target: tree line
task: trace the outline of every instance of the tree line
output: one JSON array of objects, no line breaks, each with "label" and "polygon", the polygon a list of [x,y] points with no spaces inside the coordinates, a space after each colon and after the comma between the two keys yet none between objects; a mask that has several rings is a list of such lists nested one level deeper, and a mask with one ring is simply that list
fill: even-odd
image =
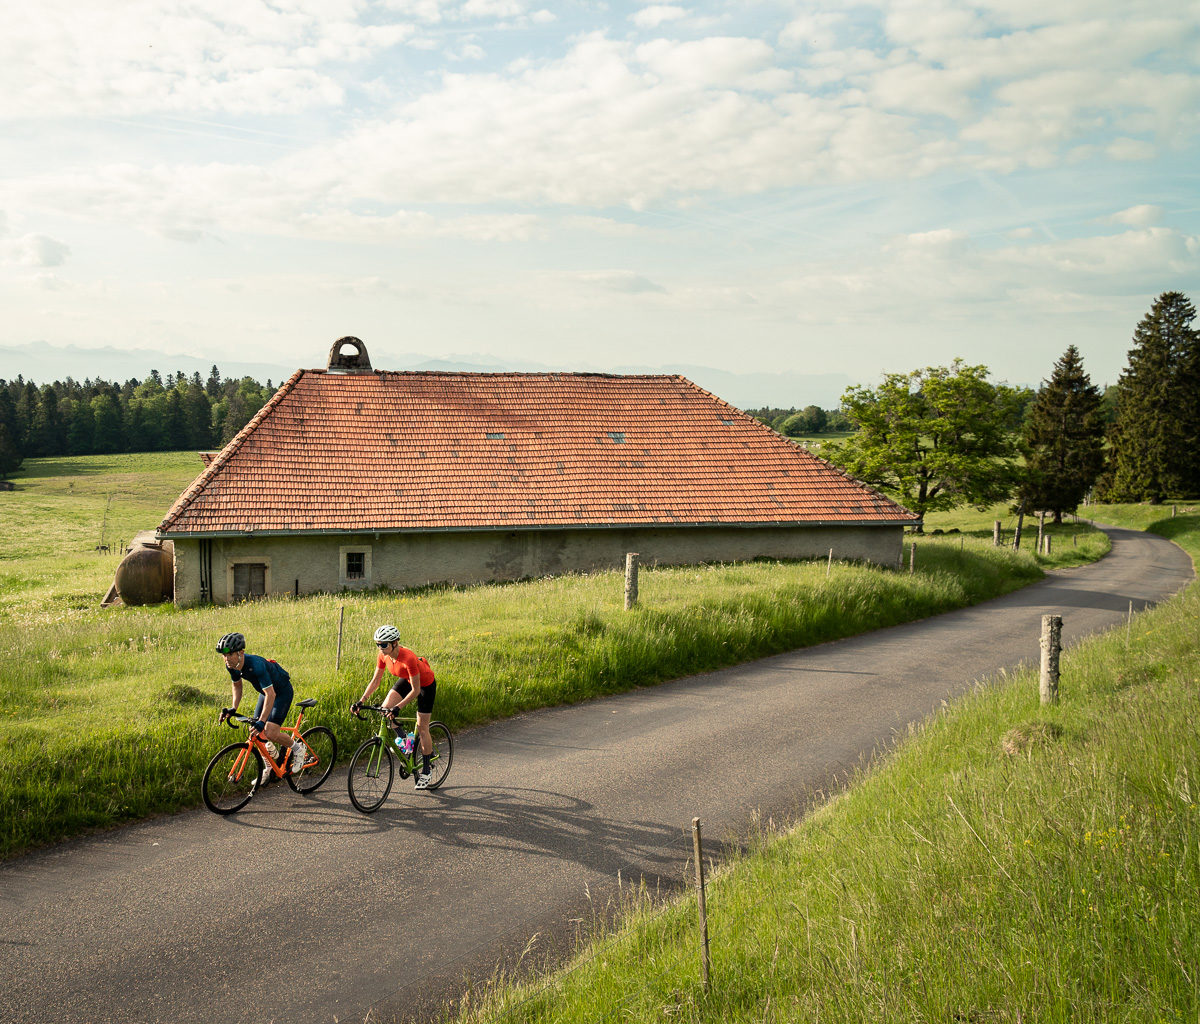
[{"label": "tree line", "polygon": [[786,409],[770,407],[746,410],[747,413],[784,436],[796,438],[831,433],[849,432],[855,429],[854,424],[841,409],[827,410],[815,405],[809,405],[802,408],[791,407]]},{"label": "tree line", "polygon": [[1077,347],[1069,345],[1037,392],[990,382],[988,367],[956,361],[950,366],[887,374],[878,387],[854,386],[843,394],[842,409],[857,432],[841,443],[827,444],[821,453],[859,479],[890,494],[919,515],[969,505],[981,508],[1012,498],[1015,511],[1052,513],[1058,522],[1092,494],[1099,501],[1160,503],[1168,497],[1200,497],[1200,334],[1192,328],[1196,309],[1182,292],[1164,292],[1136,327],[1127,365],[1116,385],[1102,393],[1090,380]]},{"label": "tree line", "polygon": [[[990,382],[988,367],[962,363],[886,375],[878,387],[853,386],[844,393],[840,410],[830,412],[819,408],[751,410],[759,419],[790,437],[853,430],[846,440],[826,443],[821,454],[857,478],[889,494],[920,515],[966,505],[982,508],[1012,497],[1016,510],[1051,512],[1059,522],[1090,494],[1103,501],[1131,502],[1200,497],[1200,334],[1192,328],[1196,309],[1182,292],[1163,292],[1136,327],[1126,367],[1116,385],[1101,392],[1090,380],[1077,347],[1070,345],[1037,391]],[[224,380],[214,364],[207,380],[177,372],[163,380],[154,369],[145,380],[76,382],[70,378],[40,387],[22,379],[0,382],[0,478],[17,470],[24,457],[213,448],[226,444],[269,399],[275,390],[248,377]]]},{"label": "tree line", "polygon": [[98,379],[79,382],[70,377],[40,386],[19,376],[14,380],[0,380],[0,477],[16,471],[26,457],[98,454],[186,449],[207,450],[222,447],[245,426],[276,391],[269,379],[264,386],[248,376],[238,379],[223,378],[215,364],[205,381],[197,371],[189,377],[180,371],[163,377],[155,369],[143,380],[132,378],[122,384]]}]

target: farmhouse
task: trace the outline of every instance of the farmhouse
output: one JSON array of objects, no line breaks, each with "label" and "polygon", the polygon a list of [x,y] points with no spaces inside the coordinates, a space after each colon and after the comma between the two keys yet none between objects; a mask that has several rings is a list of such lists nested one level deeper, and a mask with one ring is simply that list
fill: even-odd
[{"label": "farmhouse", "polygon": [[347,337],[335,343],[326,370],[298,370],[176,501],[157,530],[157,538],[174,542],[175,603],[228,602],[259,595],[508,580],[624,565],[625,552],[638,551],[644,564],[680,564],[771,557],[840,557],[896,565],[904,528],[918,517],[680,376],[577,373],[390,372],[372,370],[362,342]]}]

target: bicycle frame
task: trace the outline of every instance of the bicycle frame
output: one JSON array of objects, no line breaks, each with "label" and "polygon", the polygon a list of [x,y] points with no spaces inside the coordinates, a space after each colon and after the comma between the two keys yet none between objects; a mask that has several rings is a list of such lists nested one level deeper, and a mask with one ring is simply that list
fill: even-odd
[{"label": "bicycle frame", "polygon": [[[290,756],[290,748],[280,748],[280,759],[278,763],[272,758],[261,733],[251,733],[247,746],[237,759],[230,773],[231,777],[240,778],[250,756],[251,748],[256,749],[270,767],[275,776],[281,779],[285,777],[287,764]],[[291,736],[293,741],[299,740],[303,742],[300,733],[300,728],[304,715],[304,709],[301,707],[294,726],[280,726],[280,732]],[[248,723],[253,720],[243,715],[236,714],[229,717]]]},{"label": "bicycle frame", "polygon": [[[416,758],[421,757],[420,736],[416,735],[412,752],[405,753],[392,742],[394,734],[387,717],[380,714],[380,723],[377,735],[382,742],[370,755],[368,761],[368,770],[373,773],[378,771],[386,748],[399,760],[402,773],[415,774],[420,766]],[[413,723],[413,732],[416,733],[416,718],[405,718],[395,717],[395,723]],[[400,735],[407,735],[408,730],[403,728]]]}]

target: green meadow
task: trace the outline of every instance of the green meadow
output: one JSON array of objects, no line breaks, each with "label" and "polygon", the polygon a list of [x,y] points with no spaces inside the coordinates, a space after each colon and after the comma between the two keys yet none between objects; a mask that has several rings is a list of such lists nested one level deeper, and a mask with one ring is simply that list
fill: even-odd
[{"label": "green meadow", "polygon": [[[842,792],[797,823],[760,823],[744,853],[718,867],[706,886],[711,975],[707,992],[701,982],[701,947],[695,890],[664,905],[643,890],[626,891],[618,928],[597,914],[596,934],[564,970],[523,983],[497,975],[459,1018],[466,1021],[576,1022],[600,1020],[696,1022],[989,1022],[1194,1024],[1200,1016],[1200,585],[1195,585],[1123,626],[1064,653],[1059,705],[1039,704],[1037,671],[1004,674],[932,717],[883,758],[859,771]],[[1200,516],[1194,507],[1172,518],[1169,507],[1094,506],[1085,510],[1099,521],[1154,530],[1200,556]]]},{"label": "green meadow", "polygon": [[623,573],[607,572],[501,585],[270,599],[229,607],[178,610],[171,606],[99,609],[118,557],[94,551],[102,536],[111,546],[153,526],[201,468],[194,453],[31,460],[13,492],[0,493],[5,543],[0,559],[0,779],[1,857],[75,834],[197,804],[200,775],[211,754],[233,734],[215,724],[215,712],[229,700],[228,677],[212,645],[233,628],[248,634],[250,650],[276,659],[291,672],[299,697],[315,696],[320,702],[305,722],[333,726],[344,753],[368,730],[343,711],[368,679],[375,655],[370,636],[378,623],[390,620],[437,667],[440,715],[454,730],[539,707],[585,700],[929,615],[1004,593],[1040,577],[1044,568],[1098,558],[1107,548],[1107,538],[1083,525],[1063,524],[1050,558],[993,547],[991,522],[1001,511],[947,517],[941,528],[960,532],[917,538],[916,572],[833,562],[761,562],[641,570],[639,607],[623,611]]}]

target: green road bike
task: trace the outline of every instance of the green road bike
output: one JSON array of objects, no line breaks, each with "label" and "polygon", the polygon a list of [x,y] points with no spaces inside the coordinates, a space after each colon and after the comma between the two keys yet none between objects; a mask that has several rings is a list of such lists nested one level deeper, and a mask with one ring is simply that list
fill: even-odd
[{"label": "green road bike", "polygon": [[[361,812],[369,814],[379,809],[389,794],[397,771],[402,779],[417,775],[423,764],[419,735],[415,737],[411,751],[406,752],[394,743],[395,738],[409,736],[408,729],[394,727],[383,706],[361,705],[360,711],[370,711],[381,715],[378,733],[361,744],[351,759],[348,775],[348,791],[352,804]],[[431,775],[427,788],[433,790],[441,786],[450,770],[453,757],[453,741],[448,727],[443,722],[430,722],[429,731],[433,746],[430,762]],[[415,718],[397,720],[412,722],[415,730]],[[355,717],[366,720],[361,713],[355,713]]]}]

